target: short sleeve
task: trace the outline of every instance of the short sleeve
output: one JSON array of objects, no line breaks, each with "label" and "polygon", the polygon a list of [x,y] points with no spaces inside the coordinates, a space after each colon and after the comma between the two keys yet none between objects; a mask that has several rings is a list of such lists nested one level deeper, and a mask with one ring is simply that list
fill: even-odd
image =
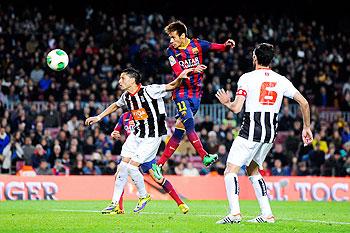
[{"label": "short sleeve", "polygon": [[245,75],[242,75],[239,80],[237,84],[237,88],[236,95],[241,95],[245,97],[247,96],[248,87],[247,78],[246,79]]},{"label": "short sleeve", "polygon": [[118,107],[122,107],[122,106],[126,105],[125,98],[125,93],[123,93],[117,102],[114,103],[116,103]]},{"label": "short sleeve", "polygon": [[164,84],[161,85],[155,84],[151,85],[149,85],[145,87],[146,92],[152,97],[150,98],[157,99],[162,98],[166,96],[167,94],[166,89],[166,85]]},{"label": "short sleeve", "polygon": [[286,78],[285,83],[284,89],[285,88],[283,95],[289,98],[293,99],[295,94],[298,92],[298,91],[290,81]]}]

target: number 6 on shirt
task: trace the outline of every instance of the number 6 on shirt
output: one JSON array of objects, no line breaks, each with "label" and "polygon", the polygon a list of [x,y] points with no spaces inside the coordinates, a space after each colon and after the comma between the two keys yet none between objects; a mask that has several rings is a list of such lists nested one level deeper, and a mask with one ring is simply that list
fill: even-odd
[{"label": "number 6 on shirt", "polygon": [[277,96],[277,92],[271,90],[271,88],[275,87],[276,86],[276,82],[263,82],[261,86],[260,91],[259,102],[263,105],[272,105],[276,102]]}]

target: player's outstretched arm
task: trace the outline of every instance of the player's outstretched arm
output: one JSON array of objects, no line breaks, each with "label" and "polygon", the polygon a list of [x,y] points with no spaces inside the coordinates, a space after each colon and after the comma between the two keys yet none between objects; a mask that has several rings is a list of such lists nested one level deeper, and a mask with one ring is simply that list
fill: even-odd
[{"label": "player's outstretched arm", "polygon": [[304,145],[305,146],[309,144],[313,141],[313,136],[312,132],[310,128],[310,110],[308,102],[301,94],[300,92],[296,92],[296,93],[293,98],[296,102],[297,101],[301,108],[302,113],[303,117],[303,125],[302,138]]},{"label": "player's outstretched arm", "polygon": [[239,113],[241,110],[243,106],[245,99],[245,97],[241,95],[236,95],[235,99],[232,103],[230,100],[230,96],[227,90],[225,93],[224,89],[219,89],[216,94],[216,96],[220,102],[222,104],[228,108],[235,113]]},{"label": "player's outstretched arm", "polygon": [[103,111],[103,112],[96,116],[87,118],[85,122],[85,125],[90,125],[94,124],[98,122],[104,117],[110,114],[118,109],[118,107],[116,103],[112,103],[108,108]]},{"label": "player's outstretched arm", "polygon": [[183,70],[177,78],[171,82],[167,84],[166,85],[166,91],[170,91],[174,90],[180,86],[182,79],[189,79],[189,74],[193,72],[196,73],[200,73],[204,71],[207,67],[204,65],[199,65],[195,68],[191,68]]},{"label": "player's outstretched arm", "polygon": [[210,47],[210,51],[216,51],[221,52],[228,51],[230,49],[235,47],[235,41],[231,39],[229,39],[223,44],[211,43]]}]

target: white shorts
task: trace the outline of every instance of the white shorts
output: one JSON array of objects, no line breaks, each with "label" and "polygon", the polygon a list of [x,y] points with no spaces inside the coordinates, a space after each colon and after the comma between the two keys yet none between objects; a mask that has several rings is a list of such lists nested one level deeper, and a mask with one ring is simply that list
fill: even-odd
[{"label": "white shorts", "polygon": [[244,165],[249,166],[252,160],[253,160],[258,164],[261,169],[262,165],[268,153],[272,147],[274,143],[263,143],[251,141],[248,140],[239,136],[234,140],[234,141],[229,152],[227,162],[241,167]]},{"label": "white shorts", "polygon": [[132,160],[141,164],[152,160],[155,159],[158,150],[161,142],[161,137],[155,138],[154,137],[150,138],[141,138],[137,137],[133,134],[130,134],[126,140],[122,147],[121,155],[122,157],[131,158]]}]

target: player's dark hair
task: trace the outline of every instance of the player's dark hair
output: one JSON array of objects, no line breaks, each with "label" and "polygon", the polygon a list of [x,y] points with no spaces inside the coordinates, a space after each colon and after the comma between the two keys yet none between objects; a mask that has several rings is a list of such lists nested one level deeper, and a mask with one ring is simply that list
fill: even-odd
[{"label": "player's dark hair", "polygon": [[177,31],[178,35],[181,36],[184,32],[187,37],[187,28],[185,24],[179,20],[176,21],[171,23],[164,28],[165,33],[170,34],[172,32]]},{"label": "player's dark hair", "polygon": [[266,43],[260,43],[262,44],[258,44],[254,50],[254,52],[257,58],[258,64],[262,65],[263,66],[269,66],[275,54],[275,50],[273,45]]},{"label": "player's dark hair", "polygon": [[125,69],[121,72],[124,73],[125,73],[132,78],[134,78],[136,83],[136,84],[140,84],[142,80],[142,77],[140,72],[134,68],[130,67]]}]

